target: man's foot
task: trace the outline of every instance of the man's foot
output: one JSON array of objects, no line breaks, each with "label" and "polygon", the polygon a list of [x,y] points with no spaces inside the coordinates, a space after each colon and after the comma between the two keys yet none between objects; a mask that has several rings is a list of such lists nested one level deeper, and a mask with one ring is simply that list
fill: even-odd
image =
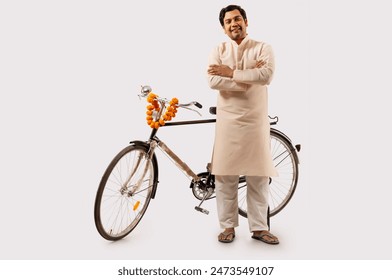
[{"label": "man's foot", "polygon": [[268,231],[266,230],[262,230],[264,231],[254,231],[252,237],[254,239],[264,242],[268,244],[279,244],[279,242],[278,238]]},{"label": "man's foot", "polygon": [[225,229],[223,232],[219,234],[218,239],[219,242],[228,243],[234,242],[233,241],[235,237],[235,233],[234,228],[227,228],[229,229]]}]

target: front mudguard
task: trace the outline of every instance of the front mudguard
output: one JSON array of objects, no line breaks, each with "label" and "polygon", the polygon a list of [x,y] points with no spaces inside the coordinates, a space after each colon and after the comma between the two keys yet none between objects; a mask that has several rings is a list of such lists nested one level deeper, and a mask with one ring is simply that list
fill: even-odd
[{"label": "front mudguard", "polygon": [[[157,188],[159,182],[158,178],[159,174],[158,169],[158,162],[155,153],[154,153],[152,158],[152,162],[154,171],[154,177],[152,193],[151,198],[154,199],[156,194]],[[137,146],[142,146],[145,150],[147,154],[150,149],[150,145],[147,142],[135,140],[130,142],[130,145]]]}]

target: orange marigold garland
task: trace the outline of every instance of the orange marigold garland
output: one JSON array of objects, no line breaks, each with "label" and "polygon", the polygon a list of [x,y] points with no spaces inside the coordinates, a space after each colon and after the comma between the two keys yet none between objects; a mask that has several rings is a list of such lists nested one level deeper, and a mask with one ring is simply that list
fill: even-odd
[{"label": "orange marigold garland", "polygon": [[159,120],[154,121],[153,114],[154,109],[155,111],[159,112],[160,108],[159,102],[156,99],[157,95],[153,93],[150,93],[147,98],[147,102],[151,104],[147,105],[147,110],[146,115],[147,113],[146,121],[147,119],[147,124],[152,128],[158,129],[160,126],[164,126],[165,122],[169,121],[173,118],[174,118],[177,112],[178,105],[178,101],[179,102],[177,98],[172,98],[172,99],[169,103],[164,114],[162,114]]}]

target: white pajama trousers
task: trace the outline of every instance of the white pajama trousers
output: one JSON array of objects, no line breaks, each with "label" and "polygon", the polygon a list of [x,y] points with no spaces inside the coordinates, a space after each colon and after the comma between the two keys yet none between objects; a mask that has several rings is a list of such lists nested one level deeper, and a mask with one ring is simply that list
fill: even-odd
[{"label": "white pajama trousers", "polygon": [[[269,181],[269,177],[261,176],[246,176],[247,190],[247,211],[249,228],[251,232],[265,230],[269,230],[268,223],[268,203]],[[225,176],[215,175],[215,188],[217,203],[217,211],[220,225],[222,229],[229,228],[234,228],[239,225],[238,202],[238,190],[239,176],[231,176],[233,175]]]}]

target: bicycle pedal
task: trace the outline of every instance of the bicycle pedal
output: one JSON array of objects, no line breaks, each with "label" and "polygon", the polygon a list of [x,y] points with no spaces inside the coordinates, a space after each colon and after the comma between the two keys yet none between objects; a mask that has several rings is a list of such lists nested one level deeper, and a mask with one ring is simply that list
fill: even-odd
[{"label": "bicycle pedal", "polygon": [[195,206],[195,210],[196,210],[203,213],[208,215],[209,213],[209,211],[198,206]]}]

